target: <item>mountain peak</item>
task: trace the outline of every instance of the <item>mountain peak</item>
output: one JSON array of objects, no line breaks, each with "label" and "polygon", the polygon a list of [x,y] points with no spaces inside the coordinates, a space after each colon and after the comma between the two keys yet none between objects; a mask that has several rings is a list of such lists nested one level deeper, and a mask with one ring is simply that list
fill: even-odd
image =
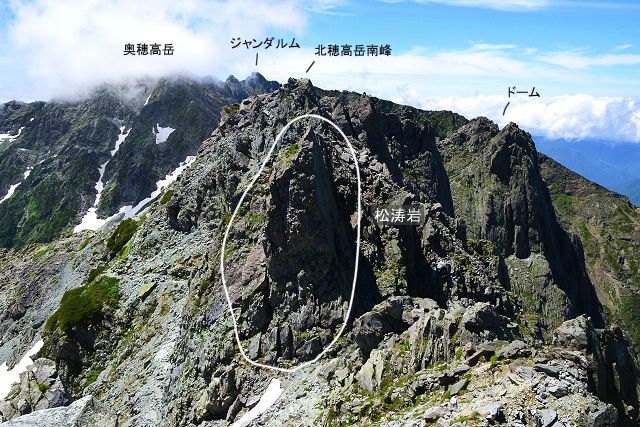
[{"label": "mountain peak", "polygon": [[[3,125],[26,127],[0,151],[0,188],[17,191],[0,206],[0,225],[15,232],[8,241],[30,242],[78,223],[68,213],[118,214],[145,212],[89,233],[66,235],[49,244],[1,252],[0,287],[0,355],[14,353],[10,366],[34,344],[43,346],[33,369],[22,376],[0,408],[3,418],[52,415],[37,409],[69,404],[89,404],[113,425],[202,425],[242,423],[274,375],[246,362],[287,369],[312,361],[311,367],[279,376],[278,402],[260,422],[266,425],[345,425],[412,424],[436,421],[515,425],[560,424],[615,425],[617,419],[637,416],[637,365],[619,329],[607,328],[585,267],[581,241],[560,226],[529,135],[511,124],[502,129],[484,117],[472,121],[448,111],[426,111],[351,92],[322,90],[306,79],[291,79],[282,86],[256,74],[240,81],[230,75],[226,83],[196,80],[161,85],[141,111],[126,107],[118,117],[107,101],[98,115],[82,104],[49,105],[46,111],[15,115],[0,115]],[[628,264],[628,226],[611,236],[621,239],[616,263]],[[283,129],[295,116],[315,114],[334,122],[345,136],[323,120],[308,118]],[[100,396],[101,405],[92,405],[90,395]],[[33,230],[41,234],[19,235],[20,230]],[[628,205],[619,214],[631,219]],[[36,162],[44,156],[47,171]]]}]

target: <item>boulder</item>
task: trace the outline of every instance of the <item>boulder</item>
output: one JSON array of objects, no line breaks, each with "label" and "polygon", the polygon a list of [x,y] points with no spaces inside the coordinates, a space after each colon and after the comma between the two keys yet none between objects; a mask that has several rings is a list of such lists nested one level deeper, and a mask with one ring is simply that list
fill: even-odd
[{"label": "boulder", "polygon": [[496,351],[496,357],[499,359],[511,359],[523,357],[527,357],[531,355],[531,350],[529,346],[520,340],[515,340],[510,342],[503,347]]},{"label": "boulder", "polygon": [[381,350],[373,350],[369,358],[356,375],[356,379],[361,387],[366,389],[370,392],[373,392],[380,387],[385,367],[386,353]]},{"label": "boulder", "polygon": [[65,407],[61,407],[41,410],[33,412],[3,423],[3,427],[113,427],[116,423],[116,416],[112,413],[108,407],[97,400],[91,395],[82,398]]},{"label": "boulder", "polygon": [[392,296],[376,306],[370,311],[361,316],[354,322],[353,333],[356,344],[366,353],[376,348],[386,334],[391,332],[400,333],[409,328],[419,317],[422,314],[438,307],[435,301],[425,298],[418,298],[414,299],[407,296]]},{"label": "boulder", "polygon": [[589,329],[592,328],[587,317],[583,315],[576,318],[564,322],[553,332],[553,344],[563,346],[583,351],[588,349],[589,343]]}]

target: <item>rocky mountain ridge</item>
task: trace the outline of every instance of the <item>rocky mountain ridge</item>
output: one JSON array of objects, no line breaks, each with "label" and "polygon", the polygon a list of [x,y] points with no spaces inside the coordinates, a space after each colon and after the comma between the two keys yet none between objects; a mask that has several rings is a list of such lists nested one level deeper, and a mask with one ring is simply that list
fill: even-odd
[{"label": "rocky mountain ridge", "polygon": [[[87,236],[71,235],[37,252],[32,247],[3,252],[2,286],[2,351],[15,361],[41,335],[45,342],[34,365],[12,389],[0,412],[14,426],[22,419],[33,423],[53,414],[69,421],[87,413],[109,425],[222,426],[241,421],[257,404],[261,392],[277,378],[281,393],[272,408],[250,421],[251,425],[543,425],[634,425],[638,416],[638,375],[635,354],[622,330],[607,322],[584,262],[581,240],[567,232],[557,217],[531,137],[512,124],[501,130],[484,118],[469,121],[452,113],[423,111],[354,93],[320,90],[306,80],[291,80],[274,92],[250,97],[222,112],[220,123],[199,149],[196,160],[143,214]],[[300,114],[319,114],[339,125],[355,148],[362,175],[362,236],[356,298],[346,333],[325,359],[292,374],[278,374],[248,366],[238,355],[218,269],[222,236],[234,208],[278,131]],[[314,357],[333,337],[346,311],[355,252],[355,205],[354,162],[334,128],[310,119],[291,127],[238,213],[224,254],[227,279],[240,327],[242,344],[253,359],[280,366],[291,366]],[[426,217],[421,226],[380,226],[373,219],[372,206],[423,204]]]}]

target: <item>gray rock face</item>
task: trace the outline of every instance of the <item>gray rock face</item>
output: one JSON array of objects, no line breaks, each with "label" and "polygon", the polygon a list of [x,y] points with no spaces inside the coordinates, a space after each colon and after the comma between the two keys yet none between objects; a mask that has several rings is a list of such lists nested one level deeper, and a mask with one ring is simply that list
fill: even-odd
[{"label": "gray rock face", "polygon": [[[194,170],[185,187],[178,190],[167,206],[167,216],[172,227],[184,232],[203,226],[203,213],[219,209],[218,197],[222,193],[232,206],[247,185],[248,177],[268,146],[263,135],[277,133],[281,117],[294,117],[303,113],[323,114],[340,126],[357,149],[362,178],[362,223],[363,245],[353,314],[362,314],[387,297],[398,294],[400,299],[384,302],[379,313],[357,320],[356,339],[365,351],[373,349],[386,332],[400,332],[409,327],[415,317],[410,311],[425,309],[419,305],[404,308],[403,296],[430,297],[443,301],[447,294],[473,295],[494,302],[503,296],[476,282],[463,285],[465,278],[462,271],[437,271],[446,253],[437,256],[431,249],[462,251],[463,244],[455,237],[458,230],[446,213],[451,205],[443,169],[434,144],[436,130],[429,126],[417,127],[410,121],[378,111],[376,102],[366,97],[355,97],[344,105],[307,84],[292,81],[275,94],[253,98],[242,103],[238,111],[224,115],[220,126],[203,148],[203,156],[224,159],[225,168]],[[227,280],[234,285],[234,299],[240,308],[241,339],[249,340],[261,333],[259,346],[269,363],[289,359],[308,360],[326,346],[342,322],[351,290],[355,247],[354,219],[357,192],[353,160],[338,134],[320,122],[297,124],[284,136],[265,173],[255,183],[231,227],[226,272]],[[376,225],[372,220],[370,207],[376,204],[428,202],[430,217],[425,228],[400,230]],[[410,163],[412,172],[427,176],[424,187],[406,185]],[[374,172],[369,164],[383,164],[382,172]],[[431,276],[437,286],[426,286],[425,280]],[[417,111],[407,110],[405,114],[416,115]],[[247,270],[247,262],[256,267]]]},{"label": "gray rock face", "polygon": [[20,374],[20,382],[13,385],[11,391],[4,401],[0,401],[0,415],[8,419],[13,418],[36,411],[68,405],[72,400],[70,395],[67,389],[58,373],[55,362],[44,358],[40,358],[35,360],[33,365],[28,367],[26,371]]},{"label": "gray rock face", "polygon": [[116,417],[110,413],[107,407],[99,402],[92,396],[87,396],[66,407],[55,408],[42,410],[13,419],[2,424],[7,427],[113,427],[116,423]]},{"label": "gray rock face", "polygon": [[519,340],[514,340],[507,344],[501,348],[495,353],[498,358],[507,358],[505,359],[531,356],[531,349],[528,345],[523,342]]},{"label": "gray rock face", "polygon": [[541,427],[549,427],[555,423],[557,421],[558,417],[557,412],[551,409],[546,409],[541,411],[538,418],[538,425]]},{"label": "gray rock face", "polygon": [[[84,244],[80,238],[55,243],[49,259],[58,263],[46,290],[32,279],[26,299],[21,299],[17,282],[0,302],[10,315],[2,317],[4,347],[10,340],[31,342],[48,322],[35,378],[25,378],[9,400],[12,418],[48,405],[72,405],[53,409],[71,421],[76,407],[90,407],[83,396],[101,396],[95,419],[119,413],[121,426],[221,427],[236,422],[258,404],[274,379],[280,380],[279,398],[252,423],[265,426],[368,425],[538,425],[592,425],[636,418],[635,362],[619,329],[595,327],[584,317],[563,324],[579,306],[587,310],[590,288],[578,278],[561,281],[574,267],[559,268],[553,257],[564,250],[560,237],[549,237],[555,220],[547,204],[546,188],[529,159],[536,152],[528,136],[512,125],[501,131],[484,119],[455,130],[467,121],[450,113],[422,111],[357,94],[322,91],[306,81],[290,81],[274,92],[251,97],[222,112],[220,124],[200,148],[197,159],[164,197],[151,205],[122,250],[114,257],[105,243],[114,235],[113,227],[97,232]],[[96,320],[60,329],[60,318],[37,318],[32,307],[44,303],[49,292],[55,309],[64,290],[86,283],[93,268],[117,282],[117,302],[103,308]],[[360,166],[362,181],[362,235],[354,305],[343,335],[319,362],[293,373],[277,374],[248,365],[239,355],[219,271],[222,235],[231,228],[224,254],[225,277],[239,329],[240,346],[256,361],[286,368],[314,358],[330,344],[345,319],[351,291],[355,251],[357,187],[354,181],[355,161]],[[355,160],[334,129],[318,121],[300,121],[284,136],[231,222],[231,215],[278,132],[291,118],[308,113],[323,115],[343,129],[357,153]],[[375,205],[422,204],[425,220],[415,228],[377,225],[371,210]],[[58,392],[27,408],[25,393],[40,381]],[[27,278],[27,270],[39,265],[27,248],[14,275]],[[473,189],[461,203],[461,181]],[[587,295],[582,303],[573,292],[583,289]],[[9,263],[18,255],[2,252]],[[242,89],[231,80],[233,94]],[[459,160],[472,169],[450,164]]]},{"label": "gray rock face", "polygon": [[581,315],[580,317],[566,321],[554,331],[554,343],[555,343],[579,350],[585,350],[589,348],[590,344],[590,331],[593,329],[588,319]]},{"label": "gray rock face", "polygon": [[638,410],[638,372],[635,360],[631,353],[629,344],[620,332],[619,328],[600,330],[594,329],[590,320],[583,315],[578,318],[566,321],[554,331],[553,342],[567,347],[586,352],[589,360],[589,375],[596,395],[606,402],[613,403],[621,409],[630,408],[629,413],[636,415]]},{"label": "gray rock face", "polygon": [[594,410],[583,417],[583,421],[586,426],[593,427],[599,427],[612,426],[617,425],[619,420],[617,411],[615,407],[611,405],[602,405]]},{"label": "gray rock face", "polygon": [[360,317],[354,322],[353,331],[355,342],[364,352],[369,352],[376,347],[387,333],[391,332],[400,333],[409,328],[415,321],[420,312],[424,313],[426,311],[437,308],[437,303],[432,300],[422,298],[417,300],[406,296],[402,297],[391,297],[376,306],[369,312]]},{"label": "gray rock face", "polygon": [[[495,253],[511,259],[502,281],[509,284],[523,298],[525,312],[545,312],[546,316],[528,327],[546,335],[561,322],[582,313],[589,314],[598,327],[603,324],[597,297],[584,267],[582,248],[558,223],[549,193],[540,173],[537,153],[530,135],[511,123],[501,130],[486,118],[479,118],[458,129],[451,137],[439,143],[450,178],[456,212],[467,224],[469,237],[489,240],[495,247]],[[524,277],[517,273],[518,268],[527,272]],[[529,258],[537,262],[533,265],[528,262]],[[537,255],[543,255],[539,261]]]}]

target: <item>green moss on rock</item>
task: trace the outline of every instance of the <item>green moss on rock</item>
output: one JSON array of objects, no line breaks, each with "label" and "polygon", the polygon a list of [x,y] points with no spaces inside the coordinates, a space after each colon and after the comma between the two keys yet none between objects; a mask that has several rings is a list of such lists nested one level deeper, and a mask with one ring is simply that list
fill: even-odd
[{"label": "green moss on rock", "polygon": [[118,278],[103,276],[91,282],[84,286],[66,291],[62,298],[59,308],[48,320],[45,326],[46,331],[53,331],[57,329],[65,333],[78,326],[86,326],[98,323],[103,318],[103,308],[108,307],[113,307],[117,304],[119,297]]},{"label": "green moss on rock", "polygon": [[232,105],[223,107],[223,111],[228,114],[234,114],[238,112],[239,110],[239,106],[238,104],[234,104]]},{"label": "green moss on rock", "polygon": [[170,189],[163,194],[159,201],[160,204],[164,205],[168,203],[172,198],[174,194],[174,190],[172,189]]},{"label": "green moss on rock", "polygon": [[298,143],[293,143],[287,147],[284,153],[284,159],[287,160],[291,159],[292,157],[300,151],[300,147]]},{"label": "green moss on rock", "polygon": [[139,223],[133,219],[125,219],[119,223],[116,229],[107,241],[107,246],[111,257],[115,256],[127,244],[139,227]]}]

